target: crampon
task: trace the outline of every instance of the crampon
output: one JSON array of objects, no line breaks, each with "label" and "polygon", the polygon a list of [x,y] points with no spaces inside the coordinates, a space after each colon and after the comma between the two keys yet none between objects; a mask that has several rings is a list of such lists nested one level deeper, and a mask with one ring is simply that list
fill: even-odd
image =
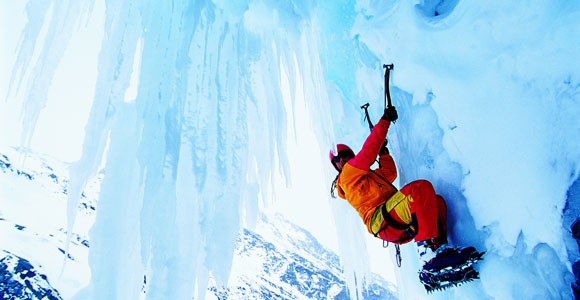
[{"label": "crampon", "polygon": [[467,259],[460,264],[446,267],[440,269],[426,268],[424,267],[419,273],[419,278],[428,293],[435,291],[443,290],[452,287],[458,286],[464,283],[479,279],[479,275],[478,271],[474,269],[473,265],[481,259],[485,252],[480,253],[474,251]]}]

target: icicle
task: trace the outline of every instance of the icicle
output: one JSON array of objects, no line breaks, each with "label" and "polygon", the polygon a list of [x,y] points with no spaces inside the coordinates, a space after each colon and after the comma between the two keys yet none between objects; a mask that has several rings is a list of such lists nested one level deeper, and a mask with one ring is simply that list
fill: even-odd
[{"label": "icicle", "polygon": [[84,0],[80,1],[60,1],[54,2],[49,11],[49,5],[46,1],[32,2],[27,5],[28,22],[22,36],[17,60],[13,68],[12,79],[9,90],[13,89],[12,84],[16,83],[17,90],[26,74],[35,49],[47,11],[51,12],[50,21],[37,62],[30,71],[31,77],[24,102],[22,114],[23,124],[21,143],[24,147],[29,147],[40,112],[45,107],[49,88],[53,77],[71,38],[73,32],[81,21],[80,16],[92,6],[92,0]]},{"label": "icicle", "polygon": [[[124,96],[129,84],[132,71],[134,53],[139,35],[139,31],[136,25],[138,21],[138,16],[131,3],[120,1],[107,1],[105,27],[106,34],[103,38],[102,47],[99,56],[99,67],[93,104],[85,129],[85,136],[82,155],[79,161],[73,164],[70,169],[71,179],[69,186],[69,192],[67,212],[67,232],[72,232],[77,210],[77,205],[88,179],[96,174],[102,161],[111,131],[112,124],[116,118],[122,118],[126,116],[118,116],[119,110],[123,110]],[[102,281],[96,280],[91,283],[89,289],[102,292],[103,288],[98,285]],[[105,190],[109,188],[105,180],[101,189]],[[99,204],[97,216],[101,215],[101,209]],[[91,235],[91,239],[98,240],[98,236]],[[68,235],[67,246],[70,241],[70,235]],[[112,170],[111,176],[116,176]],[[126,125],[133,127],[133,123]],[[99,277],[97,272],[93,276]],[[94,225],[98,227],[99,222]],[[109,176],[107,172],[105,177]]]},{"label": "icicle", "polygon": [[16,93],[18,93],[20,85],[27,71],[31,60],[32,60],[37,41],[45,19],[46,15],[50,10],[50,1],[45,0],[43,1],[29,1],[26,6],[26,14],[28,18],[28,21],[21,34],[20,41],[18,47],[18,53],[17,58],[13,67],[7,95],[9,98],[14,85],[16,88]]},{"label": "icicle", "polygon": [[[21,135],[21,145],[25,148],[29,148],[40,113],[46,104],[48,91],[57,68],[63,56],[74,31],[82,20],[81,16],[89,17],[82,12],[92,11],[93,0],[84,0],[82,1],[58,1],[51,4],[47,1],[32,1],[27,4],[27,9],[28,22],[22,34],[18,51],[18,56],[12,71],[8,97],[14,87],[18,91],[26,75],[30,73],[27,91],[22,108],[22,115],[23,129]],[[71,236],[78,200],[82,192],[82,187],[71,185],[69,192],[77,198],[73,208],[69,200],[67,235],[67,251]],[[40,34],[47,18],[51,22],[47,25],[46,36],[42,37],[44,42],[39,46],[41,50],[37,50],[37,44],[41,38]],[[39,52],[36,63],[29,69],[35,52]],[[82,186],[89,176],[85,176]]]}]

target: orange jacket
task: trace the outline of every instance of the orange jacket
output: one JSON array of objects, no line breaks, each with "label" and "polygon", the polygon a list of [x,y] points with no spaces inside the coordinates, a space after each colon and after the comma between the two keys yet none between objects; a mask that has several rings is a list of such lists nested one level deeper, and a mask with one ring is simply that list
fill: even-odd
[{"label": "orange jacket", "polygon": [[398,191],[392,184],[397,176],[396,166],[391,155],[387,154],[383,154],[379,158],[380,167],[373,171],[370,170],[371,165],[373,164],[385,139],[390,123],[382,119],[374,126],[371,133],[365,142],[360,152],[352,159],[347,162],[340,173],[337,188],[340,197],[347,200],[357,211],[363,220],[369,232],[372,233],[371,228],[371,219],[377,207],[387,201],[387,200]]}]

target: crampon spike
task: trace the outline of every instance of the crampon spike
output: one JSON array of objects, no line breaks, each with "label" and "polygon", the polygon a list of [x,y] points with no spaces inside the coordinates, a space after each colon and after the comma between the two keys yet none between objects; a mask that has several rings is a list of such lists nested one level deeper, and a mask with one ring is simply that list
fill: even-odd
[{"label": "crampon spike", "polygon": [[422,269],[419,273],[419,278],[421,282],[425,287],[426,290],[429,294],[435,291],[440,291],[452,287],[460,286],[461,284],[472,281],[479,278],[479,273],[474,268],[474,264],[480,260],[481,260],[484,253],[475,252],[471,256],[465,263],[453,267],[449,267],[437,270],[429,269]]}]

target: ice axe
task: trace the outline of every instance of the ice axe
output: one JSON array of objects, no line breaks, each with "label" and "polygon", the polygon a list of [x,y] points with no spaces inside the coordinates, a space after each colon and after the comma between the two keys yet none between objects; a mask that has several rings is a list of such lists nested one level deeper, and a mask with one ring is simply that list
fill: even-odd
[{"label": "ice axe", "polygon": [[[385,68],[385,74],[384,76],[385,80],[384,103],[384,108],[386,109],[390,107],[392,107],[392,103],[390,95],[389,85],[390,71],[394,69],[394,64],[383,64],[383,68]],[[370,128],[371,132],[374,126],[371,121],[369,115],[368,111],[369,103],[366,103],[359,108],[364,109],[365,113],[365,118],[369,125],[369,130]]]},{"label": "ice axe", "polygon": [[[374,126],[371,121],[370,118],[368,110],[368,108],[370,104],[368,103],[367,103],[359,107],[365,111],[365,120],[368,122],[369,130],[372,132]],[[386,146],[388,142],[389,141],[385,140],[383,146],[383,147],[387,147]],[[377,159],[378,164],[379,162],[379,166],[380,168],[380,163]]]},{"label": "ice axe", "polygon": [[368,123],[371,133],[374,126],[371,121],[369,115],[368,111],[369,103],[366,103],[359,108],[364,109],[365,113],[365,119]]},{"label": "ice axe", "polygon": [[392,104],[390,94],[389,85],[390,71],[394,69],[394,64],[384,64],[383,67],[385,69],[385,73],[384,77],[385,83],[384,82],[385,88],[384,94],[385,100],[385,108],[392,107]]}]

